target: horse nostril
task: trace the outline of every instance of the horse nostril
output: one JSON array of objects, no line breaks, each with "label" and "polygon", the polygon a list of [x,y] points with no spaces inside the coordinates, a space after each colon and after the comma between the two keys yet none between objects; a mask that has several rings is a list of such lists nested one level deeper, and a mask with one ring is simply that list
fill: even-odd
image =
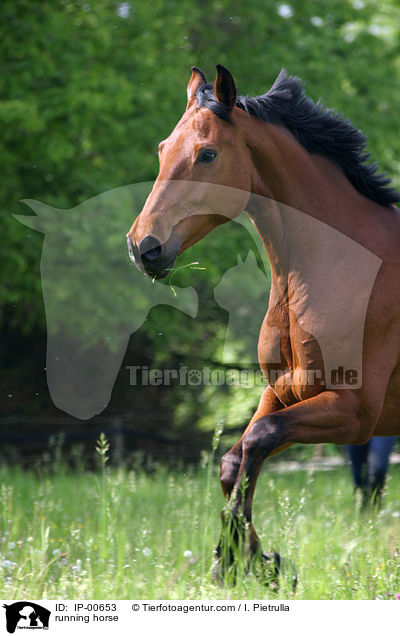
[{"label": "horse nostril", "polygon": [[127,236],[127,241],[129,256],[132,261],[133,262],[135,263],[136,262],[134,252],[133,244],[129,236]]},{"label": "horse nostril", "polygon": [[147,236],[142,239],[139,245],[139,251],[142,261],[153,261],[157,260],[160,256],[162,251],[162,246],[159,241],[155,238],[151,236]]}]

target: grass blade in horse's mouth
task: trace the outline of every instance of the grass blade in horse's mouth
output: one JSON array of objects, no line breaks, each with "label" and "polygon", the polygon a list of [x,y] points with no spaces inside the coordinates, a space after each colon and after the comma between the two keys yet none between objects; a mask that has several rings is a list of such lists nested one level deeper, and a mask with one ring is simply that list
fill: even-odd
[{"label": "grass blade in horse's mouth", "polygon": [[206,270],[206,268],[204,267],[197,267],[195,266],[200,264],[196,261],[176,268],[169,268],[170,273],[169,276],[169,286],[175,297],[177,296],[175,289],[172,284],[172,280],[175,275],[180,271],[184,269],[189,268],[192,270]]}]

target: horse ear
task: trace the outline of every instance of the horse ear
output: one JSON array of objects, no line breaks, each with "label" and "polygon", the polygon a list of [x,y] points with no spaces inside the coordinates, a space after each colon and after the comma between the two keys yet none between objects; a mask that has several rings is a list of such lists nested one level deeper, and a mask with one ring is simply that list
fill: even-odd
[{"label": "horse ear", "polygon": [[236,102],[237,91],[233,77],[228,69],[221,65],[217,65],[217,74],[214,86],[214,91],[218,101],[222,103],[230,109],[233,109]]},{"label": "horse ear", "polygon": [[196,98],[196,92],[198,88],[202,85],[207,83],[206,77],[202,70],[197,67],[193,66],[191,69],[192,73],[187,87],[187,105],[186,109],[188,109],[193,103]]}]

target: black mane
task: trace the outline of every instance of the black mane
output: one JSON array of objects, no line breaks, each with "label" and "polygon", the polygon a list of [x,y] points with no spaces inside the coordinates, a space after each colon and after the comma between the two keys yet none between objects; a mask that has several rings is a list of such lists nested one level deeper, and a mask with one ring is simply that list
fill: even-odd
[{"label": "black mane", "polygon": [[[288,76],[285,70],[282,70],[270,90],[264,95],[255,97],[237,96],[236,106],[262,121],[283,125],[290,131],[301,145],[310,153],[318,153],[328,158],[337,164],[357,190],[370,199],[384,206],[390,206],[400,200],[400,193],[388,185],[392,180],[383,173],[377,173],[378,167],[376,163],[368,164],[369,155],[365,150],[367,140],[364,134],[353,126],[351,122],[319,103],[315,104],[305,93],[302,83],[298,78]],[[198,107],[208,107],[215,115],[230,122],[230,110],[217,100],[211,84],[202,84],[197,91]]]}]

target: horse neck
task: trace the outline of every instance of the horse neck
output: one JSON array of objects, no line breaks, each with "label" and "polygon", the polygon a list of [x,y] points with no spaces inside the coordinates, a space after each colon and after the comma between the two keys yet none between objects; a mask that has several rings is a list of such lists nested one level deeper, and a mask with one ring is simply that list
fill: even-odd
[{"label": "horse neck", "polygon": [[[324,259],[324,246],[320,245],[321,236],[327,233],[313,230],[324,224],[361,243],[367,243],[369,239],[363,240],[363,228],[376,222],[377,207],[381,208],[358,193],[343,174],[332,162],[322,156],[309,154],[288,131],[275,125],[252,120],[246,141],[251,153],[252,167],[252,192],[247,209],[261,237],[270,262],[272,279],[287,285],[287,278],[292,268],[297,265],[293,257],[300,240],[307,239],[307,249],[315,250],[319,259]],[[296,225],[310,230],[307,237],[298,236],[293,228],[295,214],[309,220]]]}]

